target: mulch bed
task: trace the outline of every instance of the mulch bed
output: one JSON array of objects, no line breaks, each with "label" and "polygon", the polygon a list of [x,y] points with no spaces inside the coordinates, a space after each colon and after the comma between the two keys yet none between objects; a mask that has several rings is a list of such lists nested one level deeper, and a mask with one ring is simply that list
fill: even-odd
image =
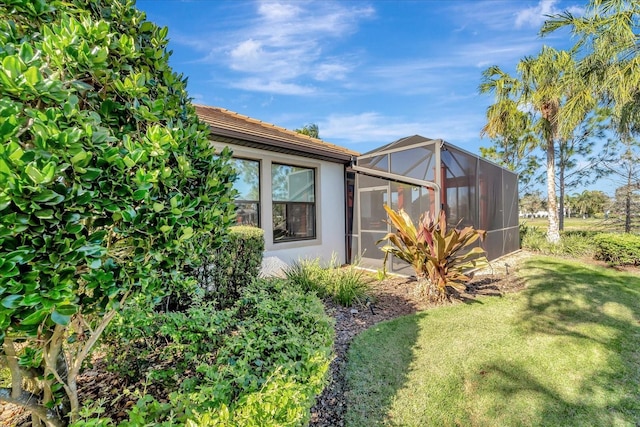
[{"label": "mulch bed", "polygon": [[[415,278],[391,277],[379,282],[372,278],[369,305],[361,304],[351,308],[342,307],[328,300],[324,301],[327,314],[334,318],[336,332],[334,348],[335,357],[331,364],[328,383],[312,409],[310,427],[336,427],[343,426],[346,403],[344,398],[346,357],[349,345],[354,336],[377,323],[446,304],[457,304],[484,296],[498,297],[506,293],[518,291],[524,287],[523,282],[518,279],[515,273],[520,260],[529,256],[527,252],[519,252],[492,264],[493,268],[477,272],[473,280],[468,284],[461,301],[438,303],[427,302],[417,290]],[[93,399],[104,398],[106,402],[104,416],[109,416],[118,422],[126,418],[126,413],[135,403],[138,397],[136,393],[122,391],[145,390],[144,384],[127,384],[117,374],[107,371],[102,360],[98,357],[94,366],[83,373],[79,379],[79,394],[84,399]],[[30,417],[21,408],[3,403],[0,407],[0,426],[16,426],[25,427],[30,425]],[[146,390],[166,402],[166,390]]]}]

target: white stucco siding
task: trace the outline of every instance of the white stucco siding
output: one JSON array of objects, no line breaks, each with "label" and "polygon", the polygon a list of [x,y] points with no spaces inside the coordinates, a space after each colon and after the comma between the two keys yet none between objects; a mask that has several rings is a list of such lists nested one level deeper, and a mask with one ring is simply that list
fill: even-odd
[{"label": "white stucco siding", "polygon": [[[265,243],[265,257],[276,257],[288,264],[300,259],[313,259],[320,258],[324,263],[328,263],[334,255],[340,263],[346,262],[345,247],[345,196],[344,165],[335,163],[251,148],[236,146],[231,146],[235,157],[256,160],[260,160],[260,226],[264,229]],[[275,243],[273,237],[271,170],[272,163],[276,163],[315,169],[315,188],[316,238],[305,240],[281,242]],[[218,148],[222,148],[224,144],[213,142]]]}]

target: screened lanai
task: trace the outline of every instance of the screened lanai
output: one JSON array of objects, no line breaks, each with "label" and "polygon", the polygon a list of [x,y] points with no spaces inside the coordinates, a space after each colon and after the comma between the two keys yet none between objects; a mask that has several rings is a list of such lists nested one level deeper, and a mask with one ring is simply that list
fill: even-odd
[{"label": "screened lanai", "polygon": [[[487,231],[486,240],[480,244],[486,250],[489,261],[519,249],[517,175],[509,171],[439,139],[430,139],[414,134],[357,157],[352,172],[348,178],[348,193],[351,197],[353,212],[348,217],[348,226],[351,231],[349,250],[352,262],[358,260],[362,266],[376,269],[381,268],[384,255],[376,242],[384,237],[386,233],[393,230],[387,222],[383,205],[387,204],[396,210],[402,208],[416,221],[425,210],[437,215],[442,208],[447,215],[447,221],[450,226],[473,226]],[[390,272],[411,273],[406,263],[392,258],[387,267]]]}]

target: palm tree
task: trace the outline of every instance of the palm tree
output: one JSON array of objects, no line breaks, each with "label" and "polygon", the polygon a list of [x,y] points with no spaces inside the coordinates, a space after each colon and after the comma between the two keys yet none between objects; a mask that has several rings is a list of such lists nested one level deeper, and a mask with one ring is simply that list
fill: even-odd
[{"label": "palm tree", "polygon": [[487,114],[499,118],[499,120],[490,121],[482,129],[481,136],[490,135],[493,145],[489,147],[480,147],[482,156],[497,163],[518,174],[520,192],[526,192],[530,181],[539,165],[532,153],[538,145],[538,140],[532,129],[530,121],[530,115],[518,109],[518,105],[511,99],[504,99],[489,107],[492,112]]},{"label": "palm tree", "polygon": [[541,30],[543,36],[560,28],[569,27],[578,40],[573,50],[584,56],[578,65],[581,80],[599,94],[603,103],[613,106],[615,116],[619,117],[618,126],[620,134],[640,131],[640,45],[639,41],[640,23],[640,0],[590,0],[585,13],[581,16],[577,16],[567,11],[554,16],[545,22]]},{"label": "palm tree", "polygon": [[590,212],[591,198],[590,194],[588,190],[584,190],[581,194],[575,194],[573,197],[574,201],[573,204],[574,208],[583,218],[587,216]]},{"label": "palm tree", "polygon": [[304,126],[300,129],[298,129],[294,130],[298,133],[309,136],[315,138],[319,138],[319,128],[317,124],[315,124],[311,123]]},{"label": "palm tree", "polygon": [[[582,120],[592,105],[583,99],[578,102],[572,98],[573,93],[583,95],[582,88],[573,80],[575,63],[570,53],[545,46],[537,57],[527,57],[520,61],[516,68],[520,78],[513,78],[496,66],[484,70],[480,93],[494,92],[496,103],[487,109],[487,123],[483,129],[489,136],[494,137],[504,130],[510,118],[507,112],[513,109],[512,103],[520,110],[528,111],[532,118],[532,125],[541,137],[540,145],[546,151],[548,228],[547,239],[554,244],[560,240],[555,179],[555,153],[556,143],[567,139],[569,133],[573,131]],[[572,114],[565,115],[563,123],[559,121],[561,108],[569,104]]]}]

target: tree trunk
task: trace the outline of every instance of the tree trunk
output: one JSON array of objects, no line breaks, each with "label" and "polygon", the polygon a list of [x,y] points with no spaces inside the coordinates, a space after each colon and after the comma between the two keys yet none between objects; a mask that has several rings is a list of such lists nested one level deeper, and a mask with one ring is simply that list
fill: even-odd
[{"label": "tree trunk", "polygon": [[[565,218],[564,212],[565,204],[564,206],[565,183],[564,175],[565,171],[565,164],[564,159],[561,159],[560,165],[559,176],[559,219],[559,227],[558,225],[559,231],[564,230],[564,216]],[[562,151],[561,154],[562,157]]]},{"label": "tree trunk", "polygon": [[554,142],[553,137],[549,136],[547,140],[547,186],[548,208],[548,225],[547,240],[552,243],[557,243],[560,239],[558,224],[557,204],[555,182],[555,161]]},{"label": "tree trunk", "polygon": [[628,171],[626,190],[625,193],[625,233],[631,233],[631,209],[632,187],[632,171],[630,167]]},{"label": "tree trunk", "polygon": [[40,420],[48,427],[62,427],[63,423],[57,416],[53,410],[49,409],[38,403],[39,397],[25,391],[22,392],[19,396],[15,397],[12,396],[12,389],[0,388],[0,402],[6,402],[20,406],[28,410]]}]

